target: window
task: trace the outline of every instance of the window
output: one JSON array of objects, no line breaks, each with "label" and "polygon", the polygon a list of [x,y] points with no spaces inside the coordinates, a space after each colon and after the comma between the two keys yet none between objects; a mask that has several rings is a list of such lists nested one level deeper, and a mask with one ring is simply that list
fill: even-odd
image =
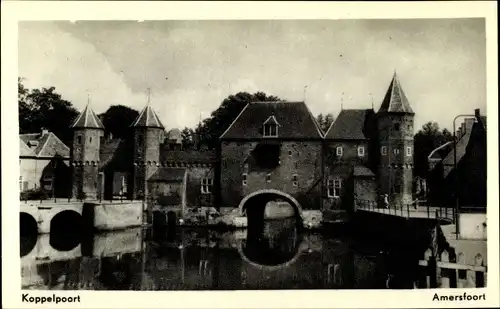
[{"label": "window", "polygon": [[126,194],[127,192],[127,187],[126,176],[121,176],[121,188],[122,194]]},{"label": "window", "polygon": [[273,124],[264,124],[264,137],[277,137],[277,125]]},{"label": "window", "polygon": [[328,191],[328,197],[331,197],[336,198],[340,197],[341,187],[342,187],[342,183],[341,179],[328,179],[327,187]]},{"label": "window", "polygon": [[340,157],[341,156],[343,155],[343,148],[341,146],[337,146],[339,147],[336,147],[336,155]]},{"label": "window", "polygon": [[89,143],[92,143],[92,137],[89,137]]},{"label": "window", "polygon": [[381,154],[385,156],[386,154],[387,156],[387,147],[386,146],[382,146],[381,149]]},{"label": "window", "polygon": [[411,156],[412,155],[412,151],[411,147],[407,147],[406,150],[406,154],[407,156]]},{"label": "window", "polygon": [[243,167],[243,173],[246,174],[249,172],[249,164],[247,163],[245,163]]},{"label": "window", "polygon": [[77,136],[77,144],[81,144],[82,142],[82,136]]},{"label": "window", "polygon": [[214,179],[208,178],[203,178],[201,182],[201,193],[204,194],[209,194],[212,192],[213,180]]},{"label": "window", "polygon": [[400,153],[400,149],[396,148],[394,148],[394,154],[396,154],[396,155]]},{"label": "window", "polygon": [[289,157],[290,156],[292,156],[292,151],[290,149],[288,152]]},{"label": "window", "polygon": [[263,136],[266,137],[277,137],[278,135],[278,125],[279,125],[274,115],[272,116],[271,116],[264,122],[263,127]]},{"label": "window", "polygon": [[247,175],[245,172],[242,176],[242,183],[245,187],[247,184]]},{"label": "window", "polygon": [[365,150],[364,146],[359,146],[357,150],[359,158],[360,157],[364,157],[365,153]]},{"label": "window", "polygon": [[395,131],[399,131],[400,129],[400,124],[398,123],[394,123],[394,129]]},{"label": "window", "polygon": [[292,174],[292,182],[294,187],[297,187],[298,185],[298,175],[294,174],[293,176]]},{"label": "window", "polygon": [[269,182],[267,183],[271,182],[271,175],[269,172],[266,176],[266,182]]}]

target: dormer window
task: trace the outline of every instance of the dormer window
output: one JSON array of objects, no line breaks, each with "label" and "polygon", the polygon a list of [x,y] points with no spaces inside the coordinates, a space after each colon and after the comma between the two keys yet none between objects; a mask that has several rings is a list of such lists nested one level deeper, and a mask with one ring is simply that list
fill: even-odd
[{"label": "dormer window", "polygon": [[278,137],[278,128],[279,124],[276,119],[274,115],[272,116],[271,116],[264,122],[263,127],[263,136],[266,137]]}]

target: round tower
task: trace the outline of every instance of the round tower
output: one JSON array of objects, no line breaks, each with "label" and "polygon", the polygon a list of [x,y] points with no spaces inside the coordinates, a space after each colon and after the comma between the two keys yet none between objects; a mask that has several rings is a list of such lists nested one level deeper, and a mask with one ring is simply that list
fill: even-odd
[{"label": "round tower", "polygon": [[143,199],[148,193],[147,180],[154,174],[160,165],[160,147],[163,141],[165,129],[154,110],[148,104],[141,112],[137,118],[132,124],[133,130],[134,158],[134,180],[133,199]]},{"label": "round tower", "polygon": [[81,199],[97,199],[101,188],[99,178],[100,144],[101,137],[104,135],[104,126],[92,109],[87,105],[77,118],[70,128],[73,130],[73,141],[71,149],[71,163],[73,167],[73,175],[72,192],[73,197]]},{"label": "round tower", "polygon": [[412,201],[412,187],[414,156],[414,129],[413,125],[414,113],[400,84],[395,72],[381,106],[377,114],[377,126],[379,138],[380,154],[380,159],[378,167],[378,177],[380,193],[389,195],[389,200],[391,207],[400,207]]}]

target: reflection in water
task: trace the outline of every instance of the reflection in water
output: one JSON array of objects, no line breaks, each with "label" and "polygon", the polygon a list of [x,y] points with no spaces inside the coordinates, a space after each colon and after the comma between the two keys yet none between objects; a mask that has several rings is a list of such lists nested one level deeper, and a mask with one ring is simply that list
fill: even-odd
[{"label": "reflection in water", "polygon": [[[22,257],[22,288],[65,290],[89,289],[94,290],[224,290],[247,289],[320,289],[385,288],[387,276],[387,264],[392,261],[384,261],[380,254],[356,249],[349,240],[298,231],[292,219],[281,221],[270,221],[265,223],[260,231],[241,231],[221,232],[205,229],[189,229],[185,228],[167,229],[163,235],[157,235],[152,239],[146,236],[149,230],[133,229],[94,236],[93,241],[84,241],[71,251],[59,251],[50,246],[47,234],[39,236],[34,250]],[[33,245],[23,241],[22,246]]]}]

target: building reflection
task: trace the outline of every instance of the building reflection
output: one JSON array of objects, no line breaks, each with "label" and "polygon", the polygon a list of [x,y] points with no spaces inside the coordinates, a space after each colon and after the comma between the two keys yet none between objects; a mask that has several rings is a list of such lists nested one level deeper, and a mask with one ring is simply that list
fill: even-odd
[{"label": "building reflection", "polygon": [[377,274],[376,260],[353,251],[348,242],[327,238],[319,234],[304,234],[299,232],[294,223],[270,221],[264,224],[261,233],[252,234],[246,231],[217,232],[204,229],[172,229],[160,237],[145,240],[142,229],[98,235],[69,252],[59,252],[53,249],[47,249],[48,241],[40,237],[31,252],[22,258],[22,272],[23,288],[30,289],[75,290],[87,289],[92,290],[228,290],[251,289],[328,289],[373,288]]}]

